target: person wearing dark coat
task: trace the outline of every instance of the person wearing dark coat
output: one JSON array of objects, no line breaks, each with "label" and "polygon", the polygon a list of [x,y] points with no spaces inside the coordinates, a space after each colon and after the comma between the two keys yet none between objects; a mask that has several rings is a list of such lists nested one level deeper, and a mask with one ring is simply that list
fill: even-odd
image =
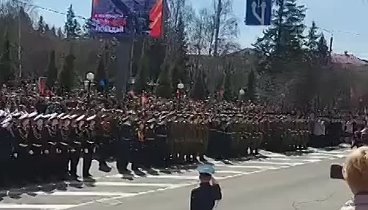
[{"label": "person wearing dark coat", "polygon": [[213,210],[216,204],[216,202],[222,199],[222,194],[220,186],[213,176],[214,172],[214,170],[212,166],[209,165],[199,166],[198,170],[200,174],[199,177],[200,182],[200,186],[197,188],[192,190],[191,194],[190,205],[190,210]]}]

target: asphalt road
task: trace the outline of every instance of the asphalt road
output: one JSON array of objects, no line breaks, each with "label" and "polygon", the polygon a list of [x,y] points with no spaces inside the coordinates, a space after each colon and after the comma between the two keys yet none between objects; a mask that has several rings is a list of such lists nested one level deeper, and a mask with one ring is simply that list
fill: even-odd
[{"label": "asphalt road", "polygon": [[[214,162],[217,172],[217,177],[223,190],[223,199],[216,210],[264,210],[268,209],[279,210],[332,210],[339,209],[351,196],[349,189],[343,181],[329,179],[329,167],[331,163],[341,162],[347,151],[321,151],[300,156],[290,156],[265,152],[266,158],[248,161],[234,161],[230,163]],[[51,209],[62,210],[66,209],[77,210],[119,210],[123,209],[134,210],[184,210],[189,209],[189,197],[191,189],[196,186],[196,171],[185,169],[168,172],[159,172],[158,176],[154,174],[148,174],[143,177],[134,176],[132,180],[128,180],[118,174],[109,174],[96,178],[96,183],[82,184],[70,183],[63,189],[45,189],[49,186],[43,186],[42,190],[38,189],[25,189],[19,192],[15,190],[7,191],[0,204],[0,209]]]}]

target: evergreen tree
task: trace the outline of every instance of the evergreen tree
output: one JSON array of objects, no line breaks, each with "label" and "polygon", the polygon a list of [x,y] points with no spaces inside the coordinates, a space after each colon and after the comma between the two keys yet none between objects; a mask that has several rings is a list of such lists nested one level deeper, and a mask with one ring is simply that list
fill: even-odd
[{"label": "evergreen tree", "polygon": [[168,63],[166,62],[165,61],[162,65],[162,70],[158,79],[158,85],[156,90],[156,94],[160,97],[167,98],[171,98],[173,95],[173,91],[172,82],[170,76],[170,67]]},{"label": "evergreen tree", "polygon": [[80,26],[75,16],[72,5],[71,4],[67,12],[66,21],[64,28],[65,34],[67,39],[74,39],[78,37],[80,35],[81,31]]},{"label": "evergreen tree", "polygon": [[8,36],[5,41],[3,51],[0,58],[0,83],[2,84],[7,82],[12,79],[14,79],[14,73],[11,62],[11,55],[10,50],[11,52],[10,46],[10,42],[8,38]]},{"label": "evergreen tree", "polygon": [[145,53],[143,56],[142,54],[140,61],[138,65],[138,76],[136,86],[137,93],[147,89],[147,83],[151,75],[150,74],[150,59]]},{"label": "evergreen tree", "polygon": [[309,51],[314,52],[316,52],[318,49],[318,39],[321,37],[316,33],[318,33],[318,29],[315,22],[313,21],[308,33],[307,38],[306,45]]},{"label": "evergreen tree", "polygon": [[325,38],[323,33],[322,32],[318,41],[318,56],[320,59],[321,64],[325,65],[326,64],[328,63],[329,53],[329,48],[327,44],[327,42]]},{"label": "evergreen tree", "polygon": [[58,34],[56,34],[59,39],[64,39],[64,34],[61,28],[58,28],[57,33]]},{"label": "evergreen tree", "polygon": [[71,53],[65,57],[65,59],[62,71],[60,77],[60,84],[64,92],[65,91],[71,91],[74,85],[74,75],[75,77],[74,70],[74,64],[75,56]]},{"label": "evergreen tree", "polygon": [[41,34],[45,33],[45,24],[43,16],[40,16],[38,22],[38,24],[37,31]]},{"label": "evergreen tree", "polygon": [[50,33],[54,38],[56,35],[56,30],[55,26],[53,26],[50,31]]},{"label": "evergreen tree", "polygon": [[247,93],[247,96],[249,100],[253,101],[255,100],[256,90],[256,84],[254,71],[252,70],[248,75]]},{"label": "evergreen tree", "polygon": [[185,30],[185,25],[182,16],[180,16],[178,22],[178,26],[177,26],[175,35],[177,36],[177,48],[176,53],[175,66],[173,70],[172,77],[173,84],[177,84],[180,82],[187,83],[188,81],[188,77],[186,69],[187,65],[187,63],[189,59],[187,55],[187,50],[188,46],[187,41]]},{"label": "evergreen tree", "polygon": [[296,0],[276,0],[276,5],[271,26],[263,32],[263,37],[258,38],[254,46],[259,53],[266,58],[265,62],[263,64],[263,68],[275,67],[275,66],[284,64],[289,60],[301,60],[303,56],[304,52],[302,48],[304,40],[303,34],[305,27],[303,23],[305,16],[306,9],[305,6],[297,5]]},{"label": "evergreen tree", "polygon": [[232,73],[229,69],[227,73],[226,71],[225,77],[224,92],[224,99],[228,101],[232,101],[235,98],[232,86]]},{"label": "evergreen tree", "polygon": [[320,36],[317,31],[318,29],[315,22],[313,20],[312,24],[311,28],[310,28],[307,36],[306,45],[308,52],[308,60],[313,62],[317,59],[319,54],[318,51],[318,43]]},{"label": "evergreen tree", "polygon": [[48,24],[45,24],[45,28],[44,32],[47,34],[51,33],[50,32],[50,28]]},{"label": "evergreen tree", "polygon": [[95,80],[97,83],[99,87],[99,90],[102,90],[104,87],[101,86],[100,83],[102,81],[106,82],[107,78],[106,70],[105,67],[105,63],[102,55],[99,61],[98,68],[97,68],[95,73],[96,77],[95,75]]},{"label": "evergreen tree", "polygon": [[207,94],[206,88],[205,85],[204,72],[202,70],[198,70],[200,71],[197,73],[196,79],[193,90],[192,91],[192,98],[198,100],[204,100],[206,98]]},{"label": "evergreen tree", "polygon": [[56,81],[57,81],[58,71],[57,67],[56,67],[55,50],[51,51],[49,61],[47,75],[47,87],[50,89],[54,86]]}]

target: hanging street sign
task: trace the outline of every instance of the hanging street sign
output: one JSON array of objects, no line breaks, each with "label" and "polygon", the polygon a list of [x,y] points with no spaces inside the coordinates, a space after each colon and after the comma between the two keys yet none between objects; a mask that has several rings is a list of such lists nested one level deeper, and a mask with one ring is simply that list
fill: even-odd
[{"label": "hanging street sign", "polygon": [[254,26],[261,25],[270,25],[271,23],[272,4],[272,0],[247,0],[246,9],[246,17],[245,21],[246,25],[256,25]]}]

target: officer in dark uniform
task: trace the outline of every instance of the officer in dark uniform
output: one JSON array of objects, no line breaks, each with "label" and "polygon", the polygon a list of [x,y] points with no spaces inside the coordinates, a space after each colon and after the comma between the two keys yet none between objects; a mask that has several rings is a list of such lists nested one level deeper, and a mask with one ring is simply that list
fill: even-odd
[{"label": "officer in dark uniform", "polygon": [[87,118],[86,120],[88,124],[84,125],[85,122],[83,121],[85,117],[85,115],[83,115],[77,119],[80,131],[84,133],[84,137],[82,145],[83,151],[83,178],[86,179],[90,179],[93,177],[92,176],[89,172],[90,168],[91,168],[93,156],[95,145],[95,136],[96,138],[95,129],[95,115],[92,116]]},{"label": "officer in dark uniform", "polygon": [[117,166],[118,171],[123,174],[127,172],[128,171],[127,167],[129,162],[131,161],[133,165],[132,156],[132,143],[134,130],[133,129],[131,121],[128,117],[123,117],[120,121],[118,125],[119,138],[117,142],[115,143],[117,144],[116,148]]},{"label": "officer in dark uniform", "polygon": [[109,121],[109,116],[104,114],[101,116],[101,120],[97,129],[96,140],[96,149],[98,154],[99,170],[107,173],[111,171],[111,169],[106,162],[109,157],[109,148],[111,141],[111,125]]},{"label": "officer in dark uniform", "polygon": [[35,164],[36,175],[38,180],[43,181],[49,178],[50,177],[49,170],[45,170],[43,169],[47,168],[47,163],[49,160],[49,150],[47,142],[47,137],[45,134],[46,128],[44,124],[44,120],[47,116],[40,114],[35,117],[33,123],[34,121],[33,130],[32,128],[33,134],[33,138],[34,136],[32,143],[34,153],[33,155],[35,160],[34,164]]},{"label": "officer in dark uniform", "polygon": [[72,179],[76,180],[79,178],[77,174],[77,166],[78,166],[81,155],[82,146],[82,142],[84,138],[84,134],[83,132],[79,130],[76,119],[77,115],[70,115],[72,116],[68,116],[68,118],[71,122],[70,127],[71,125],[71,133],[69,141],[70,147],[70,154],[69,158],[70,168],[70,174]]},{"label": "officer in dark uniform", "polygon": [[41,133],[38,127],[37,122],[40,123],[40,127],[43,126],[40,122],[42,122],[40,114],[38,117],[36,112],[34,112],[28,115],[28,116],[30,124],[29,135],[28,133],[29,150],[28,165],[27,165],[29,168],[28,172],[30,176],[30,180],[33,182],[38,182],[38,183],[42,182],[41,177],[41,173],[40,162],[42,162],[42,145],[41,141],[42,137]]},{"label": "officer in dark uniform", "polygon": [[0,143],[0,169],[1,167],[0,174],[0,187],[6,186],[7,183],[9,183],[11,177],[9,176],[10,174],[12,152],[13,151],[12,144],[14,136],[13,135],[11,129],[12,125],[12,121],[11,117],[7,118],[4,119],[6,113],[2,112],[1,114],[0,112],[0,123],[1,121],[0,134],[1,138]]},{"label": "officer in dark uniform", "polygon": [[168,131],[167,127],[166,116],[160,116],[158,120],[157,125],[155,128],[155,142],[156,146],[155,153],[155,164],[157,164],[157,166],[164,167],[168,167],[167,162],[169,158],[169,156],[167,146]]},{"label": "officer in dark uniform", "polygon": [[29,157],[28,150],[28,146],[29,144],[27,138],[28,138],[29,128],[30,130],[29,123],[28,114],[24,113],[23,112],[19,118],[18,117],[18,122],[13,124],[12,129],[13,132],[15,137],[13,138],[15,139],[14,146],[13,159],[14,157],[13,166],[14,166],[12,172],[13,177],[17,182],[19,185],[23,185],[28,179],[29,174],[28,173],[28,155]]},{"label": "officer in dark uniform", "polygon": [[222,195],[220,186],[217,182],[213,177],[214,171],[213,167],[208,165],[204,165],[199,167],[198,166],[199,178],[200,182],[200,186],[192,191],[191,194],[190,206],[190,210],[212,210],[215,206],[217,201],[221,200],[222,199]]},{"label": "officer in dark uniform", "polygon": [[68,162],[69,164],[69,156],[70,150],[69,146],[71,131],[69,127],[70,125],[70,120],[67,118],[70,116],[68,116],[63,113],[57,116],[57,117],[59,121],[59,128],[55,130],[57,131],[56,137],[57,143],[57,154],[58,160],[57,164],[58,166],[58,174],[60,178],[64,180],[69,179],[70,174],[69,173]]},{"label": "officer in dark uniform", "polygon": [[55,113],[50,115],[45,126],[45,128],[43,132],[43,138],[45,139],[44,144],[45,149],[44,154],[46,158],[45,168],[47,168],[49,172],[49,174],[53,179],[57,179],[61,178],[58,173],[59,167],[58,163],[57,165],[58,159],[58,153],[57,145],[58,141],[57,136],[57,132],[56,127],[58,122],[57,117],[57,113]]},{"label": "officer in dark uniform", "polygon": [[147,168],[151,168],[154,161],[153,161],[156,154],[155,153],[155,126],[156,122],[155,118],[150,118],[146,123],[144,127],[144,142],[142,142],[142,159],[142,164]]}]

